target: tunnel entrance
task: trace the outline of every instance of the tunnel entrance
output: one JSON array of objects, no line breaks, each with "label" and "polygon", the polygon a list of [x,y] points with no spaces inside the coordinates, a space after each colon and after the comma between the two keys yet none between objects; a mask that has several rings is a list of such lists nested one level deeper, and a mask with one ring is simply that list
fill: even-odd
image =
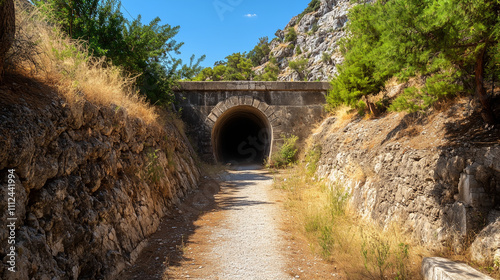
[{"label": "tunnel entrance", "polygon": [[222,114],[217,120],[212,131],[212,145],[215,157],[218,162],[239,164],[244,163],[252,163],[263,164],[268,157],[271,149],[271,126],[265,115],[259,110],[251,106],[242,105],[231,108]]}]

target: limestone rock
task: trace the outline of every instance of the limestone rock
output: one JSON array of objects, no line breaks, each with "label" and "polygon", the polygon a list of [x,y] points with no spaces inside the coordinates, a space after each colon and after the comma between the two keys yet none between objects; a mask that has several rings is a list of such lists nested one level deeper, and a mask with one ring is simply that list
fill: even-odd
[{"label": "limestone rock", "polygon": [[[485,229],[484,217],[498,212],[497,208],[500,203],[500,172],[496,172],[494,158],[500,151],[499,145],[489,147],[469,145],[461,147],[446,147],[445,141],[442,147],[427,143],[427,134],[404,137],[399,137],[393,133],[405,121],[401,114],[393,114],[380,119],[364,120],[354,120],[342,127],[336,127],[335,118],[327,118],[313,137],[314,144],[321,146],[321,156],[317,165],[316,177],[347,187],[350,192],[350,203],[360,216],[385,226],[393,222],[400,223],[402,227],[412,233],[414,238],[434,248],[440,248],[445,244],[452,244],[457,251],[467,248],[460,247],[467,235],[480,232],[473,246],[472,251],[478,261],[491,261],[495,256],[500,254],[500,223],[491,221]],[[440,133],[441,137],[446,138],[443,127],[448,122],[445,111],[437,115],[433,121],[435,129],[432,133]]]},{"label": "limestone rock", "polygon": [[500,211],[492,211],[489,216],[490,224],[479,233],[475,240],[472,244],[470,250],[473,260],[480,263],[487,264],[491,264],[496,265],[500,264]]},{"label": "limestone rock", "polygon": [[[309,63],[305,72],[305,79],[309,81],[326,81],[333,77],[337,72],[336,65],[342,63],[343,58],[338,49],[338,43],[340,39],[346,36],[344,29],[347,19],[348,11],[352,4],[347,0],[321,0],[320,6],[318,10],[304,15],[300,20],[297,16],[293,17],[283,30],[278,30],[275,35],[279,40],[273,40],[270,45],[271,51],[271,56],[277,59],[280,70],[278,80],[283,81],[294,81],[299,80],[301,75],[299,75],[289,67],[288,62],[299,59],[308,59]],[[287,46],[293,42],[293,48],[284,47],[285,31],[290,28],[295,28],[297,35],[297,41],[287,43]],[[256,67],[253,71],[261,71],[269,58],[263,60],[262,65]],[[301,49],[299,54],[296,49]]]}]

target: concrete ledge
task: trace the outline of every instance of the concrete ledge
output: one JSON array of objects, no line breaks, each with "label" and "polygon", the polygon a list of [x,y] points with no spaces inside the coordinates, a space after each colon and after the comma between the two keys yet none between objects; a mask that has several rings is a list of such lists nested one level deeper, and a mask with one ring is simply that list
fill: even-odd
[{"label": "concrete ledge", "polygon": [[448,259],[437,257],[433,257],[431,258],[424,258],[422,264],[422,275],[425,280],[469,280],[473,279],[476,280],[494,280],[494,279],[479,272],[466,264],[454,262]]},{"label": "concrete ledge", "polygon": [[179,82],[179,88],[175,91],[248,91],[326,91],[330,89],[330,82],[275,82],[253,81],[219,81],[217,82]]}]

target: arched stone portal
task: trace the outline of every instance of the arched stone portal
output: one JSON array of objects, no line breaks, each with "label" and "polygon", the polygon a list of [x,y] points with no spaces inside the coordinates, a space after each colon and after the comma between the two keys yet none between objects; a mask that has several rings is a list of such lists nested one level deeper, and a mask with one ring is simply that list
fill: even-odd
[{"label": "arched stone portal", "polygon": [[266,116],[259,110],[253,107],[245,105],[241,105],[232,108],[223,113],[218,119],[212,130],[212,145],[215,157],[218,162],[226,163],[230,162],[241,163],[255,163],[262,164],[269,156],[272,140],[271,126]]},{"label": "arched stone portal", "polygon": [[[324,114],[325,95],[330,86],[328,82],[274,82],[252,81],[221,81],[217,82],[179,82],[179,87],[174,89],[177,105],[182,113],[182,118],[186,124],[186,132],[193,147],[198,153],[203,161],[212,162],[250,161],[254,156],[256,162],[269,159],[271,154],[276,153],[284,141],[283,135],[294,135],[299,137],[299,142],[307,138],[311,131],[312,126],[323,118]],[[264,142],[264,150],[260,149]]]},{"label": "arched stone portal", "polygon": [[215,106],[207,118],[205,122],[210,128],[211,134],[211,141],[214,157],[218,162],[225,163],[256,163],[260,164],[269,159],[272,149],[273,137],[273,123],[274,111],[266,103],[249,96],[242,96],[238,97],[231,97]]}]

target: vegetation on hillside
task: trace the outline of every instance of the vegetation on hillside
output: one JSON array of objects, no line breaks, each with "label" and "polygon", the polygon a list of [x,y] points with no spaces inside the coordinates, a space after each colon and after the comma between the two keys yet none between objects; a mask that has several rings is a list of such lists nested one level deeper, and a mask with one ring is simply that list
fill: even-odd
[{"label": "vegetation on hillside", "polygon": [[247,58],[245,53],[241,53],[237,52],[239,53],[234,53],[226,57],[226,60],[216,62],[213,68],[209,67],[203,69],[193,80],[198,81],[231,81],[246,80],[250,80],[254,74],[252,70],[252,63],[251,59]]},{"label": "vegetation on hillside", "polygon": [[359,217],[349,205],[350,194],[348,189],[338,183],[330,184],[313,178],[321,148],[317,146],[307,152],[306,161],[283,171],[280,175],[276,176],[274,182],[274,187],[282,190],[288,195],[286,205],[292,219],[293,228],[299,235],[304,236],[313,251],[326,260],[336,264],[352,279],[415,279],[419,278],[422,253],[427,253],[426,249],[414,243],[410,237],[404,234],[396,224],[392,225],[383,230],[377,225]]},{"label": "vegetation on hillside", "polygon": [[43,13],[22,1],[16,1],[16,33],[14,41],[6,56],[5,65],[9,72],[31,76],[42,82],[51,86],[70,103],[76,103],[86,100],[98,105],[109,106],[114,106],[116,110],[123,109],[131,116],[137,117],[148,123],[154,123],[157,118],[156,110],[146,101],[144,96],[138,94],[136,87],[136,79],[120,67],[110,64],[105,57],[95,57],[90,54],[84,41],[72,39],[56,25]]},{"label": "vegetation on hillside", "polygon": [[[498,80],[500,59],[500,19],[498,15],[500,8],[500,2],[493,0],[390,0],[388,1],[354,1],[361,2],[350,10],[348,28],[349,37],[342,42],[342,50],[345,60],[343,65],[339,66],[339,74],[332,82],[332,89],[328,95],[328,103],[331,109],[344,103],[362,110],[366,107],[366,97],[377,94],[382,90],[389,79],[395,77],[401,81],[406,81],[412,77],[421,77],[426,81],[423,85],[407,88],[404,93],[391,102],[388,109],[416,111],[424,110],[439,100],[448,96],[475,91],[483,107],[483,117],[487,123],[495,123],[495,118],[491,105],[491,96],[486,93],[484,79]],[[379,102],[378,107],[387,106]]]},{"label": "vegetation on hillside", "polygon": [[261,64],[265,60],[269,60],[270,48],[270,44],[267,37],[262,37],[254,48],[249,53],[234,53],[226,57],[225,60],[216,62],[213,68],[209,67],[202,69],[197,76],[191,79],[195,81],[227,81],[250,80],[256,80],[271,81],[276,80],[279,70],[276,65],[276,60],[269,62],[265,68],[264,72],[259,75],[255,75],[252,68]]},{"label": "vegetation on hillside", "polygon": [[174,38],[179,30],[179,26],[172,27],[168,24],[161,24],[160,18],[155,18],[148,24],[143,24],[140,15],[132,21],[127,20],[120,11],[121,4],[119,0],[88,0],[78,1],[68,0],[64,1],[58,0],[39,0],[33,2],[39,7],[41,11],[60,27],[71,38],[83,41],[93,57],[105,57],[107,64],[112,64],[120,67],[127,72],[137,77],[135,83],[141,93],[147,97],[152,103],[167,104],[173,101],[173,97],[171,89],[176,80],[183,78],[191,78],[197,75],[201,68],[198,64],[204,59],[204,55],[196,61],[193,56],[189,65],[183,64],[181,60],[174,57],[179,51],[183,43],[177,42]]},{"label": "vegetation on hillside", "polygon": [[320,8],[321,2],[320,0],[312,0],[308,5],[304,11],[300,14],[299,13],[298,18],[296,22],[300,22],[300,21],[303,17],[305,15],[312,12],[316,11]]}]

